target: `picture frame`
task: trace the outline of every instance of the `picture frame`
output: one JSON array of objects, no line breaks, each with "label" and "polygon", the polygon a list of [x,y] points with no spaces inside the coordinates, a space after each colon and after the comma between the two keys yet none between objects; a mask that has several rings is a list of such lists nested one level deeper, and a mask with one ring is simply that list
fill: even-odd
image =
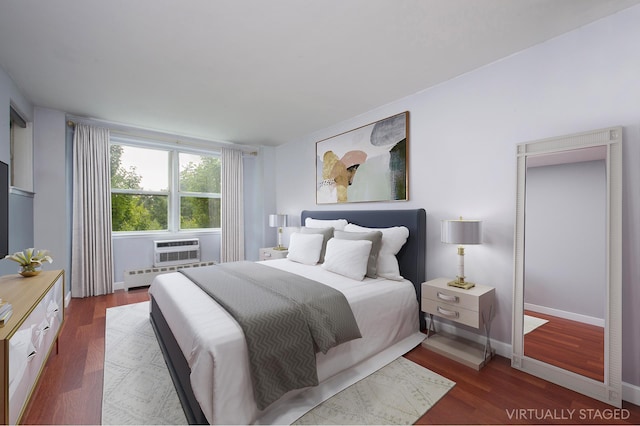
[{"label": "picture frame", "polygon": [[406,111],[317,142],[316,143],[316,205],[330,204],[370,202],[408,201],[408,167],[407,154],[409,134],[409,112]]}]

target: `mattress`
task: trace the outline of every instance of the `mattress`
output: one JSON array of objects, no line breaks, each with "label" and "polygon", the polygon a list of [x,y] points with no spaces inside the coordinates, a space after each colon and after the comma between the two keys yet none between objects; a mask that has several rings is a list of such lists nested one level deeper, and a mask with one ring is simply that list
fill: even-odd
[{"label": "mattress", "polygon": [[[291,391],[264,411],[258,410],[253,396],[247,350],[242,330],[232,317],[197,286],[179,272],[156,276],[149,291],[164,315],[191,370],[191,385],[203,412],[210,424],[243,424],[294,421],[279,415],[291,409],[281,409],[305,391]],[[366,278],[362,281],[356,281],[328,271],[319,266],[304,265],[284,259],[261,262],[266,265],[291,272],[328,285],[344,293],[351,307],[363,337],[343,344],[317,356],[318,377],[321,383],[345,376],[354,379],[371,368],[348,370],[365,363],[381,352],[392,354],[383,358],[388,362],[418,344],[423,336],[419,333],[418,306],[414,287],[411,282]],[[404,346],[394,351],[396,345]]]}]

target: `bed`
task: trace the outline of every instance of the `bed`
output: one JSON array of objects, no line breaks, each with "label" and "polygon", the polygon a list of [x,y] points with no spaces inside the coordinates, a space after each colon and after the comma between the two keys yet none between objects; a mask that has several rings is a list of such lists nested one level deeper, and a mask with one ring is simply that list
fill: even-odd
[{"label": "bed", "polygon": [[289,423],[332,394],[362,378],[416,346],[423,337],[419,330],[424,328],[424,320],[419,310],[420,290],[425,275],[426,215],[423,209],[412,210],[302,211],[301,224],[308,218],[319,220],[346,219],[349,223],[369,228],[385,228],[404,225],[409,231],[409,237],[396,256],[403,281],[367,278],[359,283],[316,266],[311,267],[284,259],[267,261],[265,265],[301,275],[336,288],[346,295],[363,337],[347,342],[317,356],[317,372],[320,385],[313,388],[291,391],[264,410],[259,410],[253,397],[242,330],[229,314],[206,295],[185,276],[179,273],[160,275],[154,281],[149,290],[151,302],[151,320],[189,423],[196,424],[213,423],[239,424],[258,423]]}]

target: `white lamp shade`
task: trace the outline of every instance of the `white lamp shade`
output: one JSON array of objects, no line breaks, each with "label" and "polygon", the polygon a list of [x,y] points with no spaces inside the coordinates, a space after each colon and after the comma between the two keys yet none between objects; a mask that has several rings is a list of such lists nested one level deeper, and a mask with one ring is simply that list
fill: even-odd
[{"label": "white lamp shade", "polygon": [[446,243],[463,245],[474,244],[482,244],[482,222],[478,220],[460,220],[443,220],[441,223],[441,242]]},{"label": "white lamp shade", "polygon": [[269,226],[272,227],[286,227],[287,225],[287,215],[283,214],[270,214],[269,217]]}]

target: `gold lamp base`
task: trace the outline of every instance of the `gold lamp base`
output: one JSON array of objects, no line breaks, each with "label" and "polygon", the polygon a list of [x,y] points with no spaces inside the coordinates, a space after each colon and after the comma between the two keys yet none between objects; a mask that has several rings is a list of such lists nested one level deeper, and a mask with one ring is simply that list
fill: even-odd
[{"label": "gold lamp base", "polygon": [[283,245],[280,245],[273,247],[274,250],[283,251],[287,250],[287,247],[281,246]]},{"label": "gold lamp base", "polygon": [[451,281],[447,283],[449,287],[450,286],[456,287],[458,288],[467,289],[467,290],[474,287],[475,283],[464,281],[464,278],[459,277],[455,280]]}]

